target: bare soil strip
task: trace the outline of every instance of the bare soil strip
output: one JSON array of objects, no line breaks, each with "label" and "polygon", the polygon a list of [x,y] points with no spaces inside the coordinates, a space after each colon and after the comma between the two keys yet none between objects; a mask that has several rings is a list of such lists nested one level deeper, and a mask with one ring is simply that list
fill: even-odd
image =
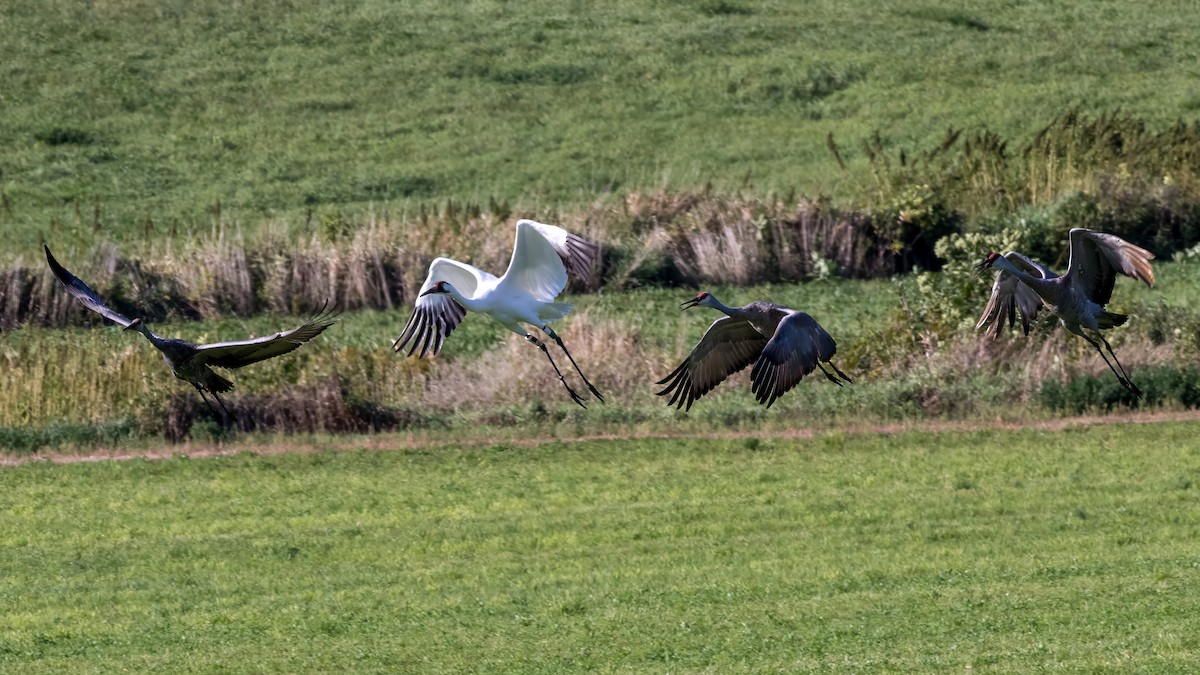
[{"label": "bare soil strip", "polygon": [[891,435],[914,431],[929,433],[1015,430],[1036,429],[1054,431],[1075,427],[1123,424],[1146,424],[1200,421],[1200,410],[1082,416],[1039,421],[934,421],[865,425],[857,427],[801,428],[787,430],[692,432],[633,432],[626,434],[594,434],[571,437],[561,436],[497,439],[476,438],[456,440],[419,438],[411,434],[399,433],[348,436],[322,439],[280,437],[276,442],[247,441],[224,444],[182,444],[132,451],[120,448],[93,448],[83,452],[51,452],[26,455],[0,455],[0,468],[39,462],[66,464],[101,461],[156,460],[184,457],[199,459],[248,453],[270,455],[299,452],[348,451],[407,451],[423,449],[466,449],[499,445],[529,447],[551,443],[572,443],[588,441],[730,439],[756,438],[765,439],[809,439],[836,433],[850,435]]}]

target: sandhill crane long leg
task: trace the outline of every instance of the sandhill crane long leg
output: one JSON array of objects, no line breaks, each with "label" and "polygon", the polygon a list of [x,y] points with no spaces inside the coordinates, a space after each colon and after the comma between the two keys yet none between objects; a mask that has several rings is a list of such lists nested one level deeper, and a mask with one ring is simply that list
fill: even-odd
[{"label": "sandhill crane long leg", "polygon": [[[817,365],[828,380],[839,386],[843,386],[843,382],[834,375],[829,372],[822,363],[817,362]],[[843,374],[838,368],[831,363],[829,365],[840,375],[845,378],[846,382],[850,382],[850,379]]]},{"label": "sandhill crane long leg", "polygon": [[217,416],[217,412],[208,399],[203,388],[199,384],[192,383],[194,387],[201,396],[205,404],[214,418],[218,417]]},{"label": "sandhill crane long leg", "polygon": [[556,342],[566,355],[570,362],[585,384],[598,400],[605,402],[603,397],[582,372],[565,346],[559,335],[548,325],[543,325],[542,330]]},{"label": "sandhill crane long leg", "polygon": [[836,366],[836,365],[831,362],[827,362],[830,367],[847,383],[853,383],[853,380]]},{"label": "sandhill crane long leg", "polygon": [[1096,331],[1096,333],[1120,370],[1125,377],[1126,381],[1132,384],[1127,371],[1117,358],[1110,344],[1101,332]]},{"label": "sandhill crane long leg", "polygon": [[540,349],[546,355],[556,374],[568,392],[574,402],[586,409],[586,407],[581,396],[569,385],[551,356],[545,344],[532,335],[527,334],[525,338]]},{"label": "sandhill crane long leg", "polygon": [[227,424],[229,420],[233,418],[233,415],[229,411],[223,402],[223,401],[215,391],[213,391],[212,394],[217,401],[221,408],[224,414],[224,418],[223,422]]},{"label": "sandhill crane long leg", "polygon": [[[1129,378],[1124,372],[1123,366],[1118,370],[1108,358],[1099,344],[1080,329],[1077,333],[1087,341],[1091,346],[1095,348],[1105,362],[1110,368],[1121,384],[1131,391],[1138,398],[1142,398],[1142,392]],[[1119,367],[1120,365],[1106,339],[1105,340],[1101,334],[1101,338]]]}]

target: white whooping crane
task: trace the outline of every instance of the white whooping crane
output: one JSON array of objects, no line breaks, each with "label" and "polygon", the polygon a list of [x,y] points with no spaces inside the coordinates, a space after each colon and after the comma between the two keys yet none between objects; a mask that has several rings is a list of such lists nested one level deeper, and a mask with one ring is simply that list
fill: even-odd
[{"label": "white whooping crane", "polygon": [[[1131,380],[1100,330],[1119,326],[1127,322],[1128,316],[1107,311],[1105,306],[1111,297],[1117,274],[1123,274],[1153,286],[1155,279],[1150,262],[1154,257],[1152,253],[1115,235],[1074,227],[1069,233],[1069,259],[1067,273],[1061,276],[1020,253],[1010,252],[1003,255],[991,251],[979,265],[980,270],[1000,268],[994,282],[991,297],[975,329],[991,326],[990,333],[999,336],[1006,318],[1011,328],[1019,310],[1023,331],[1028,335],[1030,322],[1043,306],[1056,315],[1067,330],[1085,339],[1102,357],[1121,383],[1136,396],[1141,397],[1143,393]],[[1112,357],[1111,363],[1099,343],[1102,343]],[[1095,340],[1084,330],[1093,332]]]},{"label": "white whooping crane", "polygon": [[444,341],[460,323],[468,310],[485,314],[539,348],[547,357],[558,377],[574,402],[586,408],[582,398],[566,381],[544,343],[522,327],[522,323],[537,327],[557,343],[590,391],[603,403],[603,397],[583,374],[558,335],[548,324],[570,313],[571,305],[553,301],[567,286],[568,274],[586,279],[598,254],[599,247],[556,226],[523,219],[516,223],[515,244],[508,269],[500,278],[468,264],[444,257],[436,258],[431,264],[412,313],[393,347],[397,353],[412,343],[407,355],[422,358],[428,353],[438,354]]}]

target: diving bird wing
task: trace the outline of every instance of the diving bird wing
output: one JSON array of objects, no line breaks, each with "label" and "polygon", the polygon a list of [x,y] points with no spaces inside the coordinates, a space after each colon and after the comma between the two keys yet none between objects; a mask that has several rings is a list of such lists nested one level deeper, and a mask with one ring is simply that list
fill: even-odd
[{"label": "diving bird wing", "polygon": [[[1002,333],[1007,318],[1008,327],[1012,328],[1019,312],[1024,334],[1028,335],[1031,324],[1044,304],[1040,296],[1031,288],[1007,271],[1000,270],[995,277],[991,295],[983,313],[976,326],[976,330],[991,325],[985,332],[997,338]],[[1047,279],[1059,276],[1039,263],[1019,253],[1009,252],[1003,256],[1011,263],[1032,275]]]},{"label": "diving bird wing", "polygon": [[598,246],[559,227],[525,219],[517,221],[515,243],[509,267],[501,279],[500,284],[516,286],[541,302],[552,302],[566,287],[569,274],[578,278],[587,278],[599,251]]},{"label": "diving bird wing", "polygon": [[238,368],[293,351],[321,333],[336,321],[336,312],[326,312],[323,308],[298,327],[272,335],[238,341],[232,341],[200,345],[196,345],[196,353],[192,358],[208,364],[230,369]]},{"label": "diving bird wing", "polygon": [[69,293],[89,309],[126,328],[132,323],[130,319],[106,306],[96,293],[80,279],[67,270],[55,259],[47,245],[43,244],[47,261],[55,277],[62,283]]},{"label": "diving bird wing", "polygon": [[467,311],[449,295],[438,293],[422,295],[440,281],[446,281],[467,298],[474,298],[483,286],[497,281],[494,276],[469,264],[440,256],[430,264],[428,276],[420,289],[412,312],[400,335],[393,343],[394,351],[400,352],[412,341],[408,357],[419,351],[418,358],[422,358],[431,351],[435,356],[439,353],[444,341],[461,322]]},{"label": "diving bird wing", "polygon": [[1114,235],[1081,228],[1072,228],[1069,233],[1070,253],[1067,276],[1073,275],[1073,284],[1082,290],[1092,301],[1102,305],[1110,300],[1117,273],[1124,274],[1152,286],[1155,280],[1150,261],[1155,255]]},{"label": "diving bird wing", "polygon": [[714,321],[686,359],[671,373],[656,384],[667,386],[656,395],[662,396],[671,395],[668,404],[689,410],[694,401],[710,391],[722,381],[753,363],[768,341],[748,321],[725,316]]},{"label": "diving bird wing", "polygon": [[752,390],[758,402],[770,407],[776,399],[794,387],[807,375],[815,370],[819,361],[829,361],[836,353],[836,342],[809,314],[794,310],[779,323],[773,336],[758,356],[751,374]]}]

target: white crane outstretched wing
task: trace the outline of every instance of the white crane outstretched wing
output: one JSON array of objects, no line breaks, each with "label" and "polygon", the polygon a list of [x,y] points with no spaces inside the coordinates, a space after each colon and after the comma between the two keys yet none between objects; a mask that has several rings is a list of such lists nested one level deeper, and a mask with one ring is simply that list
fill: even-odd
[{"label": "white crane outstretched wing", "polygon": [[132,320],[106,306],[96,293],[80,279],[67,270],[55,259],[47,245],[43,244],[47,261],[53,273],[69,292],[73,296],[89,309],[126,328],[131,324]]},{"label": "white crane outstretched wing", "polygon": [[422,295],[439,282],[445,281],[465,297],[474,298],[484,286],[497,282],[494,276],[471,265],[439,256],[430,264],[428,276],[420,289],[412,312],[400,335],[393,343],[393,349],[399,353],[412,341],[408,356],[418,353],[418,358],[423,358],[427,353],[438,354],[444,341],[461,322],[466,313],[465,309],[449,295],[438,293]]},{"label": "white crane outstretched wing", "polygon": [[514,249],[509,267],[501,279],[502,284],[516,286],[541,302],[551,302],[565,289],[569,274],[581,278],[587,278],[599,250],[596,245],[568,232],[562,228],[526,219],[517,221]]},{"label": "white crane outstretched wing", "polygon": [[1074,228],[1069,232],[1070,254],[1067,275],[1073,275],[1073,284],[1084,292],[1092,301],[1102,305],[1110,300],[1117,272],[1144,282],[1149,286],[1153,286],[1155,280],[1150,261],[1155,257],[1150,251],[1132,244],[1117,236],[1082,228]]}]

